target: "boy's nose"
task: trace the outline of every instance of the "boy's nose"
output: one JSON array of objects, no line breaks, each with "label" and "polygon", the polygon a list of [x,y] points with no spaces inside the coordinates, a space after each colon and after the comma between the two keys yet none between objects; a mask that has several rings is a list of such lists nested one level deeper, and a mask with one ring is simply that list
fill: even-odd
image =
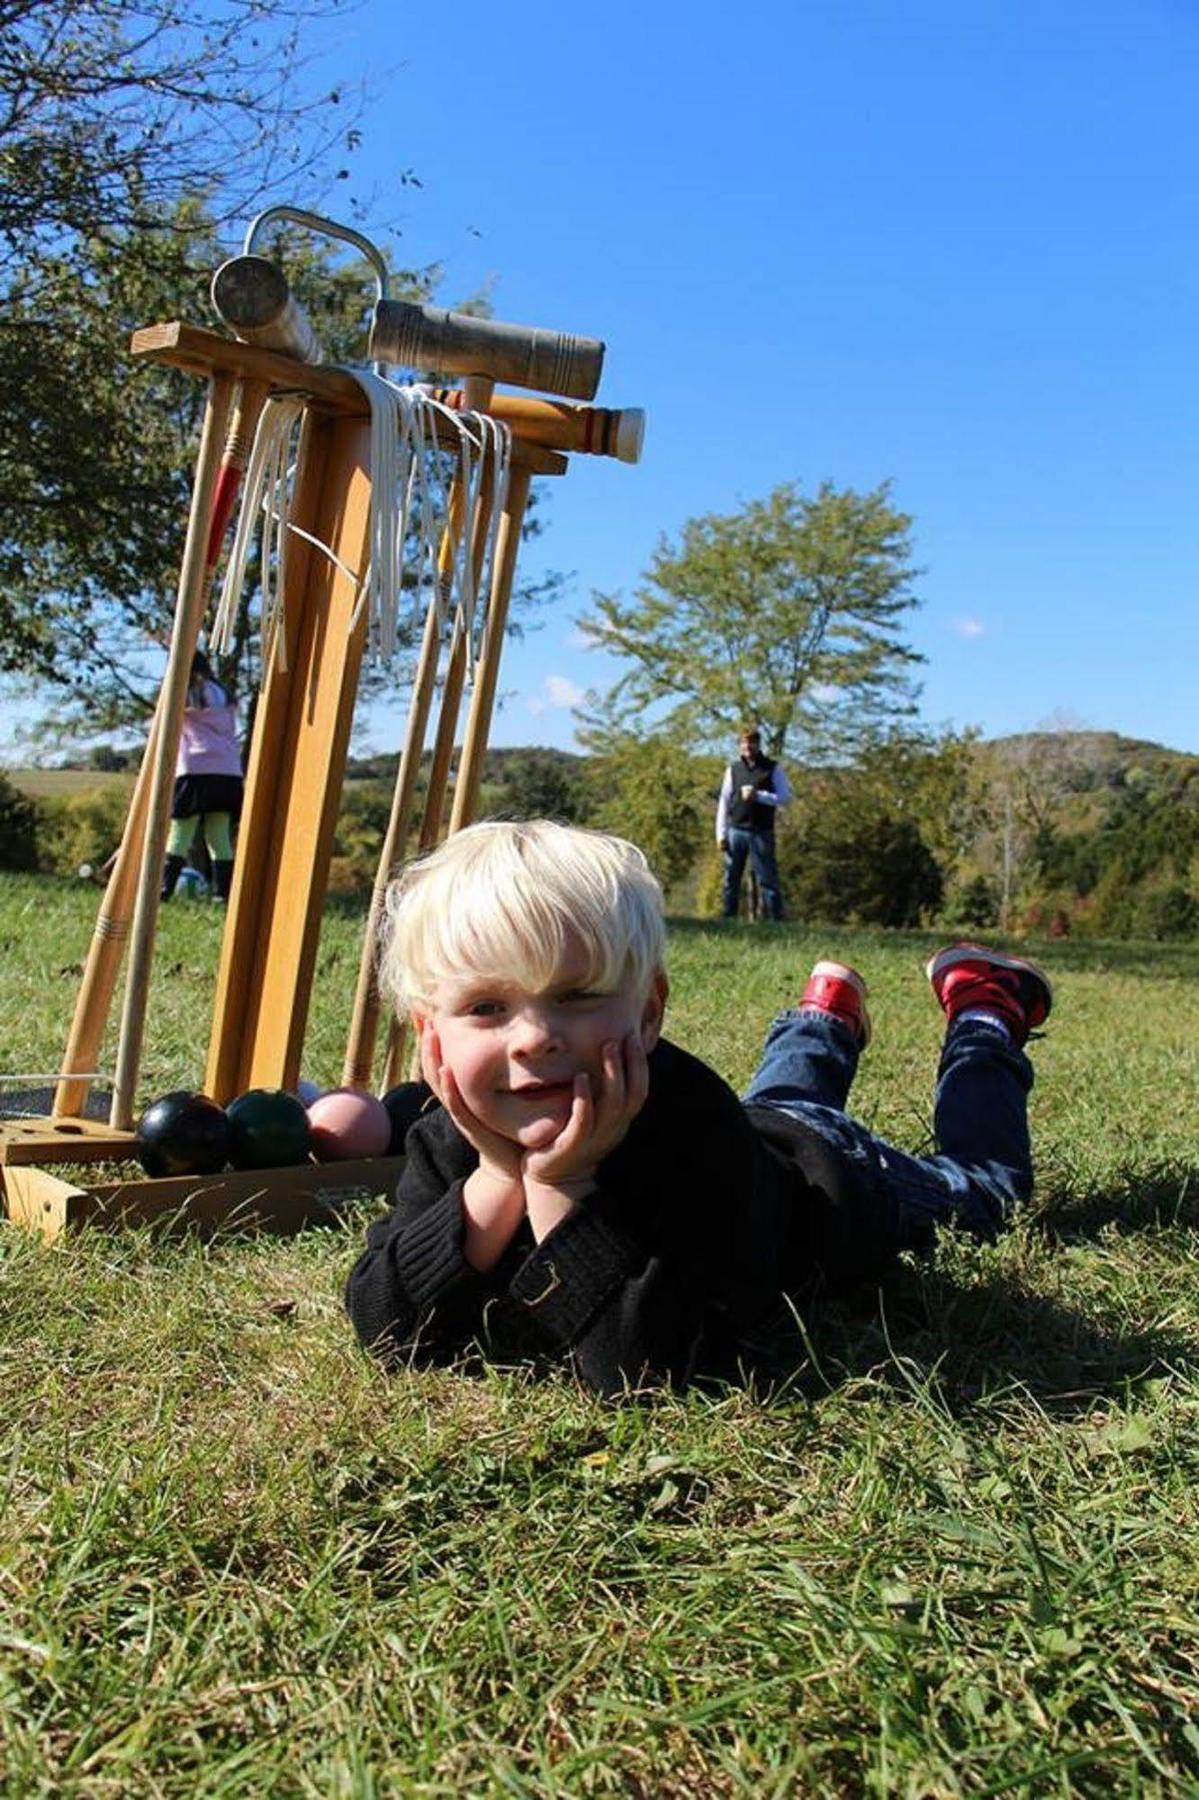
[{"label": "boy's nose", "polygon": [[525,1007],[517,1014],[513,1023],[513,1043],[517,1052],[526,1054],[543,1050],[557,1042],[559,1035],[554,1016],[549,1009],[541,1007]]}]

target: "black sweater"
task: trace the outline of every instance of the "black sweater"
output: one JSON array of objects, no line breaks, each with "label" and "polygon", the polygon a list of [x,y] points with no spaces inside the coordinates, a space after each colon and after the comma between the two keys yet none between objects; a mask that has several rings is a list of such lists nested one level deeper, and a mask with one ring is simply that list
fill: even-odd
[{"label": "black sweater", "polygon": [[581,1377],[605,1395],[654,1378],[681,1387],[697,1375],[730,1376],[775,1345],[790,1311],[784,1299],[820,1279],[835,1284],[874,1273],[900,1243],[889,1200],[796,1122],[760,1109],[745,1110],[722,1079],[699,1060],[663,1040],[650,1058],[650,1096],[624,1139],[598,1169],[598,1188],[537,1245],[525,1219],[496,1265],[484,1275],[465,1262],[462,1184],[478,1165],[477,1154],[439,1106],[428,1112],[407,1134],[407,1160],[391,1215],[372,1226],[347,1288],[347,1307],[362,1343],[391,1363],[448,1361],[477,1340],[495,1360],[509,1361],[540,1352],[572,1355]]}]

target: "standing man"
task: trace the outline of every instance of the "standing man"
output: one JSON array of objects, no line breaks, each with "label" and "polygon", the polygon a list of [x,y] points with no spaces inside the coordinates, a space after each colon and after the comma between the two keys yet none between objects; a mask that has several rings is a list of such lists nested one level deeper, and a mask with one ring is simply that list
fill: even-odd
[{"label": "standing man", "polygon": [[724,917],[737,916],[742,878],[747,856],[757,878],[767,919],[781,920],[783,911],[775,851],[775,819],[778,809],[791,799],[791,790],[782,767],[762,753],[760,729],[750,725],[739,737],[739,757],[724,773],[716,814],[716,840],[724,855],[723,908]]}]

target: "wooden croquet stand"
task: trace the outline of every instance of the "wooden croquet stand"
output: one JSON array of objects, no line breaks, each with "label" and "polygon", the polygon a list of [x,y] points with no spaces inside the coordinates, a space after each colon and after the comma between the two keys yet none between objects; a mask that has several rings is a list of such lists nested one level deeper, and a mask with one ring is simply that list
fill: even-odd
[{"label": "wooden croquet stand", "polygon": [[[53,1166],[132,1161],[134,1096],[168,803],[162,795],[173,773],[186,681],[205,611],[208,570],[199,551],[211,512],[216,455],[238,388],[302,396],[306,405],[292,508],[293,524],[333,553],[326,558],[298,535],[289,548],[283,607],[287,657],[272,656],[261,690],[249,758],[238,849],[220,960],[203,1090],[223,1105],[251,1087],[296,1088],[366,629],[354,576],[368,558],[370,419],[362,388],[351,376],[178,322],[135,333],[132,349],[138,360],[165,363],[208,379],[208,402],[179,597],[159,711],[92,949],[103,966],[85,1005],[81,997],[51,1116],[0,1122],[0,1186],[9,1219],[52,1239],[81,1224],[146,1223],[211,1230],[238,1227],[287,1232],[336,1218],[350,1201],[393,1192],[403,1157],[155,1180],[140,1177],[78,1184],[53,1173]],[[490,597],[491,665],[478,672],[454,787],[453,830],[473,817],[493,703],[502,630],[531,476],[565,472],[563,448],[595,448],[572,432],[621,415],[495,393],[484,369],[469,395],[501,417],[509,400],[512,470]],[[83,1116],[89,1085],[81,1072],[94,1069],[125,937],[132,945],[110,1122]],[[399,783],[407,797],[393,817],[383,861],[397,861],[407,832],[429,710],[428,696],[415,731],[411,716]],[[379,1006],[368,998],[365,1023],[347,1054],[345,1079],[368,1085]],[[422,830],[422,847],[440,828],[440,803]],[[442,719],[438,740],[453,745],[454,720]],[[438,648],[435,642],[427,687],[434,688]],[[446,448],[459,441],[447,422]]]}]

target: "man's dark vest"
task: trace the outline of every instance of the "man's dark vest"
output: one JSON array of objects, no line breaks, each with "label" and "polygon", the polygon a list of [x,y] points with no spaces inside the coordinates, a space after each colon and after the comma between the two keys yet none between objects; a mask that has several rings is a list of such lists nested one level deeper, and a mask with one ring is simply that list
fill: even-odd
[{"label": "man's dark vest", "polygon": [[731,764],[732,789],[728,810],[728,823],[732,827],[760,832],[774,833],[776,806],[744,800],[741,795],[741,786],[752,783],[759,790],[773,791],[773,776],[776,763],[764,757],[753,765],[740,758]]}]

